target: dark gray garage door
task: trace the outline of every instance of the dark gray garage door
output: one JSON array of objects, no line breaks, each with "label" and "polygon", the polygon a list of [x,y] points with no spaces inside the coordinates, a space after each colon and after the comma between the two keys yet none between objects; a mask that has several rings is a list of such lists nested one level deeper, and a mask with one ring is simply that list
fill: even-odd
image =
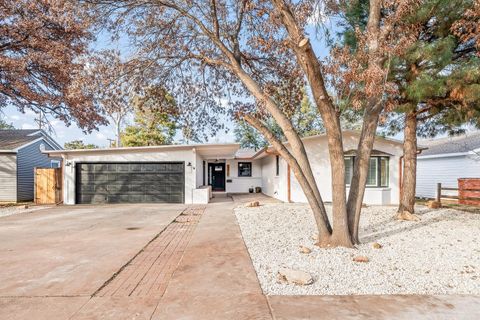
[{"label": "dark gray garage door", "polygon": [[76,167],[76,202],[80,204],[97,203],[184,203],[184,163],[180,162],[163,162],[161,163],[78,163]]}]

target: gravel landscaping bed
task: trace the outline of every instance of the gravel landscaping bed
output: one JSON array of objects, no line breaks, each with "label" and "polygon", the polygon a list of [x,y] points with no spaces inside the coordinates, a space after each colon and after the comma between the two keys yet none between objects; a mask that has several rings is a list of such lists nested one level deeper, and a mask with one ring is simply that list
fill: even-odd
[{"label": "gravel landscaping bed", "polygon": [[[480,215],[449,209],[431,210],[425,207],[419,207],[416,212],[422,220],[418,222],[394,221],[395,207],[371,206],[362,210],[360,237],[362,244],[355,249],[340,248],[330,249],[321,249],[315,246],[313,238],[316,234],[314,219],[308,206],[304,204],[282,204],[266,204],[259,207],[239,207],[234,210],[264,293],[270,295],[323,295],[376,294],[480,294]],[[281,282],[278,277],[278,270],[283,267],[310,273],[314,280],[313,284],[303,286]],[[353,257],[366,256],[370,262],[354,262]],[[305,246],[313,251],[307,254],[300,252],[300,246]],[[382,247],[378,249],[374,247],[374,243],[379,243]]]}]

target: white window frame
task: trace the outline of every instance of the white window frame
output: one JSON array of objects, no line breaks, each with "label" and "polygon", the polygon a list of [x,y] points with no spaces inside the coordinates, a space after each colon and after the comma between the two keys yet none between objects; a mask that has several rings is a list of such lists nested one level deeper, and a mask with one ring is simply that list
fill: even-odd
[{"label": "white window frame", "polygon": [[[348,157],[351,161],[352,167],[352,174],[353,174],[354,158],[353,156],[344,156],[344,162]],[[347,175],[347,170],[349,170],[349,169],[345,167],[345,175]],[[346,183],[346,187],[348,187],[352,184],[350,183]],[[351,178],[350,181],[351,183]]]},{"label": "white window frame", "polygon": [[[50,168],[60,168],[61,166],[61,161],[59,160],[51,160],[50,163]],[[54,166],[55,163],[58,166]]]},{"label": "white window frame", "polygon": [[[366,184],[367,189],[368,188],[388,188],[390,183],[390,172],[387,173],[387,184],[384,186],[381,185],[381,181],[378,180],[381,179],[381,178],[379,174],[379,166],[381,166],[381,159],[386,157],[387,161],[387,170],[390,170],[390,157],[384,156],[371,156],[369,160],[369,165],[367,175],[370,170],[370,160],[374,159],[376,164],[375,177],[375,184]],[[352,168],[352,172],[353,170],[354,163],[355,161],[355,157],[346,155],[345,157],[344,155],[344,162],[346,158],[349,158],[353,161],[351,162]],[[350,187],[351,183],[346,183],[346,187]],[[344,168],[346,169],[345,175],[347,172],[348,168]]]},{"label": "white window frame", "polygon": [[370,164],[372,160],[375,160],[375,183],[373,184],[368,184],[368,180],[366,186],[367,187],[378,187],[379,183],[378,178],[379,160],[378,162],[379,158],[377,157],[372,157],[369,159],[369,163],[367,175],[367,180],[368,178],[368,173],[370,173]]}]

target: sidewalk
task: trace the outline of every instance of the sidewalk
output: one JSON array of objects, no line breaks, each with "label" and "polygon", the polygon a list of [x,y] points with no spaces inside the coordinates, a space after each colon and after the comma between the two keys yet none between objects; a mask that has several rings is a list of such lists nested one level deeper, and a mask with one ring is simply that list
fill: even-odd
[{"label": "sidewalk", "polygon": [[180,265],[175,272],[154,314],[152,319],[272,319],[266,297],[263,295],[233,212],[235,202],[227,201],[208,205],[202,218],[196,229]]}]

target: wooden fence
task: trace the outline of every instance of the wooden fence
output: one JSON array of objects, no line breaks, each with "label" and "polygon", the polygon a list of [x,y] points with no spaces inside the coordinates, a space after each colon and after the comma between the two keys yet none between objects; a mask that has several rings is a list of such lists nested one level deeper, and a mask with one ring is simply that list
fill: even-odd
[{"label": "wooden fence", "polygon": [[35,204],[56,204],[61,202],[62,198],[62,173],[61,168],[35,168],[35,187],[34,191],[35,195]]},{"label": "wooden fence", "polygon": [[[444,187],[441,183],[437,183],[436,201],[440,203],[442,199],[448,199],[457,200],[459,204],[471,205],[480,206],[480,185],[477,186],[477,183],[472,183],[472,180],[480,180],[480,179],[458,179],[458,187]],[[442,191],[457,191],[457,195],[446,194]]]}]

